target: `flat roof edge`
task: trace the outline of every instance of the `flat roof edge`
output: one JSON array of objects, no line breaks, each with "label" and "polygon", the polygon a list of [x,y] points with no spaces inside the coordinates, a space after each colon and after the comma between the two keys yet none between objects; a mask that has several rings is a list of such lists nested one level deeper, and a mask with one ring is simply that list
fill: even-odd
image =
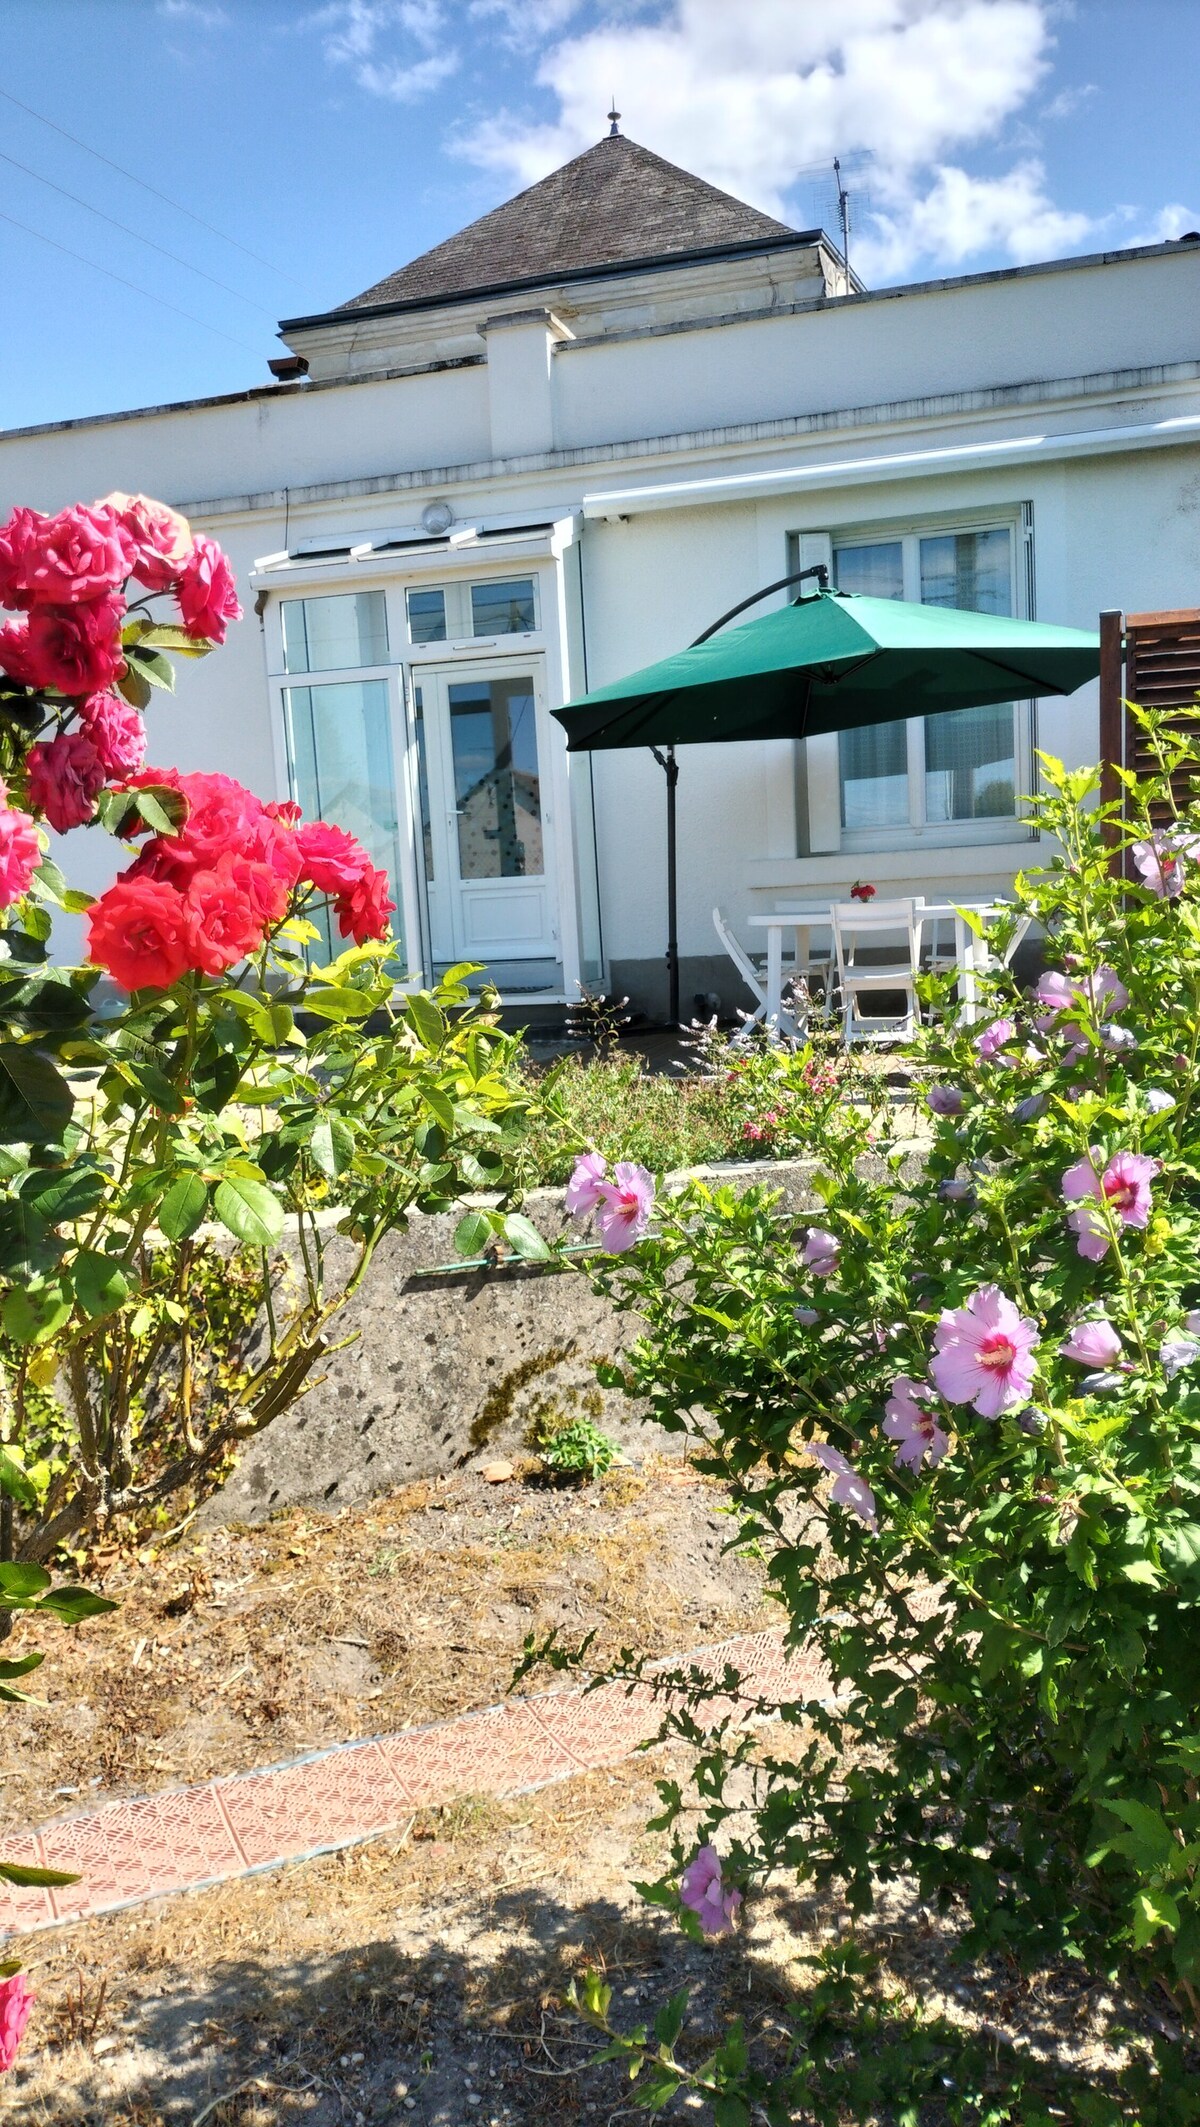
[{"label": "flat roof edge", "polygon": [[663,254],[654,254],[567,269],[557,274],[541,274],[480,284],[444,293],[382,301],[371,305],[349,304],[325,312],[284,319],[279,322],[279,334],[342,322],[355,322],[386,316],[449,308],[502,294],[554,288],[587,280],[616,278],[640,272],[669,270],[674,267],[746,256],[757,256],[775,250],[822,244],[833,254],[836,247],[821,228]]}]

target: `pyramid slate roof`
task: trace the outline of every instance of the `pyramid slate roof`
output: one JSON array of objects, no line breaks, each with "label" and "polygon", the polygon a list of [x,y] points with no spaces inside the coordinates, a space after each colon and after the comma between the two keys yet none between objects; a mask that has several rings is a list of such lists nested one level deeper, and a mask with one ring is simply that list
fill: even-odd
[{"label": "pyramid slate roof", "polygon": [[612,133],[556,171],[345,303],[342,311],[443,301],[468,294],[579,276],[581,272],[632,262],[800,240],[801,233],[664,159],[623,135]]}]

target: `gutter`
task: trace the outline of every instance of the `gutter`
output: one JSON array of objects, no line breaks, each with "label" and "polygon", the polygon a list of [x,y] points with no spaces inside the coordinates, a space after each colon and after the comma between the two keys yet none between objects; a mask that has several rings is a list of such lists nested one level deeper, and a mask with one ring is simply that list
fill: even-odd
[{"label": "gutter", "polygon": [[1048,432],[979,443],[847,458],[813,464],[599,492],[583,496],[584,519],[613,521],[654,511],[765,498],[799,489],[849,486],[925,476],[938,472],[976,472],[996,466],[1017,465],[1200,442],[1200,412],[1146,424],[1133,424],[1073,432]]}]

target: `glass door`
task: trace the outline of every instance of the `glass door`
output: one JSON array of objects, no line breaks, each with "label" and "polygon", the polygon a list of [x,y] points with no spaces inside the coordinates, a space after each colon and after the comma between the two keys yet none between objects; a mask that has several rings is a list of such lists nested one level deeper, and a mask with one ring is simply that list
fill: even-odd
[{"label": "glass door", "polygon": [[416,667],[412,676],[423,859],[431,946],[435,966],[457,958],[485,963],[503,983],[506,964],[521,963],[537,987],[554,979],[550,968],[558,959],[558,927],[552,887],[551,824],[543,801],[544,701],[540,671],[510,662],[497,666]]}]

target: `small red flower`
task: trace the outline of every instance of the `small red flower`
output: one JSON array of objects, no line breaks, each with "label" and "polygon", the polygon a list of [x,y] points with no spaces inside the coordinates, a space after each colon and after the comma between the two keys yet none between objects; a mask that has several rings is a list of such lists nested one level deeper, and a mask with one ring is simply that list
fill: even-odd
[{"label": "small red flower", "polygon": [[180,978],[193,964],[188,932],[188,914],[182,893],[163,880],[125,876],[117,880],[93,905],[89,916],[88,959],[105,968],[122,988],[132,991],[144,988],[165,989]]}]

